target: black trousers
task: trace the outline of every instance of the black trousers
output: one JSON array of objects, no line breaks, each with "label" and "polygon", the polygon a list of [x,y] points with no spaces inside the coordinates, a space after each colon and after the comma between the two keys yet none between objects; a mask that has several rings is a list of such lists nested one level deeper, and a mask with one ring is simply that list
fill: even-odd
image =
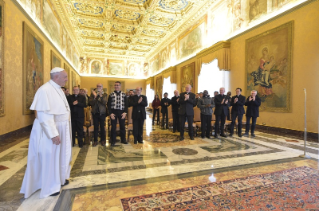
[{"label": "black trousers", "polygon": [[140,141],[139,142],[143,141],[143,130],[144,120],[141,116],[140,118],[133,119],[133,128],[134,142]]},{"label": "black trousers", "polygon": [[160,120],[159,115],[159,109],[153,109],[153,122],[152,122],[154,125],[155,116],[157,112],[157,123],[159,123],[159,118]]},{"label": "black trousers", "polygon": [[201,114],[201,136],[202,138],[206,136],[206,137],[210,137],[211,125],[211,123],[212,115],[207,115]]},{"label": "black trousers", "polygon": [[162,115],[162,126],[164,129],[164,119],[167,119],[165,120],[166,122],[166,128],[168,128],[168,112],[163,112]]},{"label": "black trousers", "polygon": [[75,139],[76,135],[75,135],[77,132],[78,143],[81,148],[83,145],[83,131],[84,117],[80,118],[79,117],[77,118],[73,118],[71,119],[72,129],[72,139],[73,147],[75,144]]},{"label": "black trousers", "polygon": [[96,113],[97,114],[92,114],[93,118],[94,132],[94,142],[98,142],[98,137],[99,127],[100,129],[101,141],[105,141],[106,140],[105,123],[106,114],[102,114]]},{"label": "black trousers", "polygon": [[[216,118],[215,123],[215,136],[220,134],[224,134],[224,126],[227,115],[226,117],[225,114],[220,114],[222,115],[215,115]],[[219,122],[221,122],[221,125],[219,125]],[[220,130],[222,131],[219,131]]]},{"label": "black trousers", "polygon": [[243,114],[233,113],[231,115],[232,119],[230,131],[230,132],[232,135],[234,131],[234,127],[236,123],[236,119],[238,116],[238,135],[241,135],[242,133],[242,122]]},{"label": "black trousers", "polygon": [[125,117],[123,120],[122,117],[121,117],[124,112],[124,110],[120,110],[116,109],[117,110],[113,110],[113,114],[115,115],[115,120],[111,119],[111,143],[115,143],[116,141],[116,128],[117,122],[119,122],[120,128],[120,132],[121,142],[126,142],[125,131]]},{"label": "black trousers", "polygon": [[245,133],[249,134],[247,133],[249,133],[250,125],[250,119],[252,118],[251,130],[251,134],[254,134],[256,123],[257,117],[246,116],[246,129]]},{"label": "black trousers", "polygon": [[176,132],[176,129],[179,133],[180,129],[179,116],[178,111],[174,112],[172,112],[173,118],[173,132]]},{"label": "black trousers", "polygon": [[180,137],[182,137],[183,139],[184,135],[185,120],[187,117],[188,123],[188,133],[191,138],[194,137],[193,130],[193,115],[188,115],[184,114],[186,115],[179,115],[180,127]]}]

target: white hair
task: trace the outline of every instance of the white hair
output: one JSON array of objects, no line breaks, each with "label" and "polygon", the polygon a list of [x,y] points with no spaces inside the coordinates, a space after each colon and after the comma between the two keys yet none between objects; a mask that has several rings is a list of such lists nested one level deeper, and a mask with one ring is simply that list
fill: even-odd
[{"label": "white hair", "polygon": [[50,73],[50,79],[54,79],[56,75],[59,75],[61,73],[59,72],[53,72],[55,73]]},{"label": "white hair", "polygon": [[257,91],[256,90],[252,90],[251,93],[255,92],[257,95]]}]

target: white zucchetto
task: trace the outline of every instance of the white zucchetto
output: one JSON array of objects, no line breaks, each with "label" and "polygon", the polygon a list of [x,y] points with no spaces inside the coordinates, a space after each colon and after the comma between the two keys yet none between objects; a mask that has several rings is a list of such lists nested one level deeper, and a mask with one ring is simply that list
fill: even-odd
[{"label": "white zucchetto", "polygon": [[65,70],[59,67],[56,67],[52,69],[50,73],[55,73],[64,71]]}]

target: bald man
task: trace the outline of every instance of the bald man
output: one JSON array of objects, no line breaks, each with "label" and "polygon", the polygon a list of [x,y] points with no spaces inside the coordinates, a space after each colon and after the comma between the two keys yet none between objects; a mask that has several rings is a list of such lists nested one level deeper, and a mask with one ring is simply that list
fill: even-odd
[{"label": "bald man", "polygon": [[131,106],[133,106],[132,116],[133,124],[133,130],[134,140],[134,144],[141,143],[143,143],[143,129],[144,121],[146,118],[146,113],[145,109],[148,104],[147,99],[147,97],[141,94],[142,89],[141,87],[137,87],[136,90],[136,95],[133,95],[131,101]]},{"label": "bald man", "polygon": [[188,132],[191,140],[194,140],[193,127],[193,123],[194,111],[193,107],[197,105],[196,104],[195,94],[191,92],[192,87],[190,86],[192,85],[188,84],[185,87],[185,92],[181,92],[179,102],[180,106],[179,110],[180,122],[180,140],[184,140],[184,134],[185,120],[187,116],[188,124]]}]

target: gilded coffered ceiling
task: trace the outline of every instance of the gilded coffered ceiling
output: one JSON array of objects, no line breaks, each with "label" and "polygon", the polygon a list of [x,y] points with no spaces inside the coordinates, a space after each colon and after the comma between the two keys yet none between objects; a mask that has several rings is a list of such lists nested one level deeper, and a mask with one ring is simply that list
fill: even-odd
[{"label": "gilded coffered ceiling", "polygon": [[178,29],[182,27],[196,14],[200,13],[200,11],[206,5],[216,1],[214,0],[54,0],[54,4],[59,8],[57,12],[62,19],[69,32],[72,33],[76,40],[75,44],[81,56],[88,56],[130,58],[130,57],[144,59],[160,48],[165,41],[175,36]]}]

